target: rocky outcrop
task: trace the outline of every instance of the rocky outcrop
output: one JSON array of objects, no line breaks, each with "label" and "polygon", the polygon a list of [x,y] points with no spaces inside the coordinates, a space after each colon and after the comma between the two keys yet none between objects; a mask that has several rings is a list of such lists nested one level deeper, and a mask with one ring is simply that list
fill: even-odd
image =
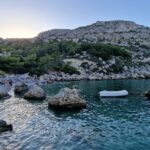
[{"label": "rocky outcrop", "polygon": [[15,94],[23,94],[29,90],[28,86],[24,83],[21,82],[21,83],[16,84],[14,90]]},{"label": "rocky outcrop", "polygon": [[87,104],[85,100],[83,100],[79,95],[79,91],[77,89],[73,89],[65,88],[61,90],[60,91],[60,92],[53,97],[49,102],[49,108],[52,108],[58,110],[79,110],[86,107]]},{"label": "rocky outcrop", "polygon": [[46,95],[43,89],[40,87],[36,85],[36,86],[31,87],[28,92],[24,94],[24,98],[26,99],[37,100],[42,100],[46,98]]},{"label": "rocky outcrop", "polygon": [[145,94],[146,97],[150,98],[150,89],[146,91]]},{"label": "rocky outcrop", "polygon": [[0,99],[3,98],[11,97],[10,96],[8,93],[9,88],[8,90],[8,88],[4,86],[0,86]]},{"label": "rocky outcrop", "polygon": [[13,128],[12,124],[7,124],[7,122],[3,120],[0,120],[0,132],[5,131],[12,131],[13,129]]},{"label": "rocky outcrop", "polygon": [[113,21],[99,21],[91,25],[86,26],[77,28],[73,30],[65,29],[59,29],[51,30],[44,32],[40,33],[36,38],[36,40],[40,40],[47,41],[56,39],[59,40],[72,40],[76,42],[82,41],[85,42],[99,42],[110,43],[124,46],[128,46],[135,45],[135,46],[144,45],[150,47],[150,43],[149,42],[150,38],[149,33],[150,35],[150,28],[145,26],[139,25],[131,21],[115,20]]}]

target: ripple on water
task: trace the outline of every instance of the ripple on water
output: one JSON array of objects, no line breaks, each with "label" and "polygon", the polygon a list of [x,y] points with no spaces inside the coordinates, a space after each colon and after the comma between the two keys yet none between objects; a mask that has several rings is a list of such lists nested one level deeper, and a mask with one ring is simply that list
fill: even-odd
[{"label": "ripple on water", "polygon": [[[150,149],[150,101],[144,98],[142,94],[149,86],[150,80],[122,80],[114,81],[108,80],[110,81],[90,81],[68,82],[59,82],[43,87],[50,97],[58,92],[62,88],[67,86],[71,87],[75,85],[81,90],[81,94],[88,102],[88,107],[78,112],[70,113],[72,112],[61,112],[57,113],[48,109],[47,101],[39,102],[28,101],[13,95],[10,99],[0,101],[0,113],[1,119],[3,119],[14,125],[14,131],[2,133],[0,135],[0,149],[21,150],[47,150],[51,149],[58,150],[81,150],[85,149],[92,150],[128,150],[126,149],[135,150],[139,149],[146,150]],[[116,89],[114,90],[124,89],[128,90],[130,94],[129,97],[121,99],[100,99],[98,96],[98,92],[105,89]]]}]

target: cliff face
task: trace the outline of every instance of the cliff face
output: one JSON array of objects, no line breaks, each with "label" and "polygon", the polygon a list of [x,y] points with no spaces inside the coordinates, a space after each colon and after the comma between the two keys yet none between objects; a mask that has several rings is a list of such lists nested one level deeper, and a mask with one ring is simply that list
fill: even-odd
[{"label": "cliff face", "polygon": [[121,21],[109,21],[103,22],[99,21],[91,25],[77,28],[73,30],[65,29],[59,29],[51,30],[44,32],[40,33],[36,38],[41,40],[46,41],[55,39],[60,40],[72,40],[78,42],[99,42],[108,43],[126,46],[132,46],[139,47],[144,45],[146,47],[150,47],[150,28],[148,27],[142,26],[130,21],[123,21],[119,20]]}]

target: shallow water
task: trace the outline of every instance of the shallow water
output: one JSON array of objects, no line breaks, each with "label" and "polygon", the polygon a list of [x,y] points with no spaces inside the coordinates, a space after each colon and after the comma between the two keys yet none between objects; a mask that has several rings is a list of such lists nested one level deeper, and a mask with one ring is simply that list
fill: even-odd
[{"label": "shallow water", "polygon": [[[48,85],[44,87],[45,90],[50,97],[57,93],[62,87],[77,87],[81,90],[81,94],[88,102],[87,108],[82,110],[79,112],[54,112],[48,109],[47,101],[40,102],[28,101],[18,97],[13,96],[9,99],[4,100],[0,100],[0,118],[5,120],[14,125],[14,132],[8,132],[0,133],[0,150],[6,149],[9,150],[80,150],[86,149],[87,150],[150,150],[150,101],[143,96],[144,91],[150,87],[150,80],[106,80],[104,81],[89,81],[67,82],[59,82]],[[119,90],[124,89],[128,90],[130,95],[126,98],[106,99],[100,99],[98,95],[99,91],[104,89],[111,90]]]}]

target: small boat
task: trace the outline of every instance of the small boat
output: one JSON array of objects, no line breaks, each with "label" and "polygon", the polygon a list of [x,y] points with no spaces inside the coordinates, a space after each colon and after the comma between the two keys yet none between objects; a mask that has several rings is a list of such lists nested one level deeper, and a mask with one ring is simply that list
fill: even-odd
[{"label": "small boat", "polygon": [[100,97],[124,97],[128,95],[128,91],[124,90],[116,91],[109,91],[103,90],[105,91],[100,91],[99,93]]}]

